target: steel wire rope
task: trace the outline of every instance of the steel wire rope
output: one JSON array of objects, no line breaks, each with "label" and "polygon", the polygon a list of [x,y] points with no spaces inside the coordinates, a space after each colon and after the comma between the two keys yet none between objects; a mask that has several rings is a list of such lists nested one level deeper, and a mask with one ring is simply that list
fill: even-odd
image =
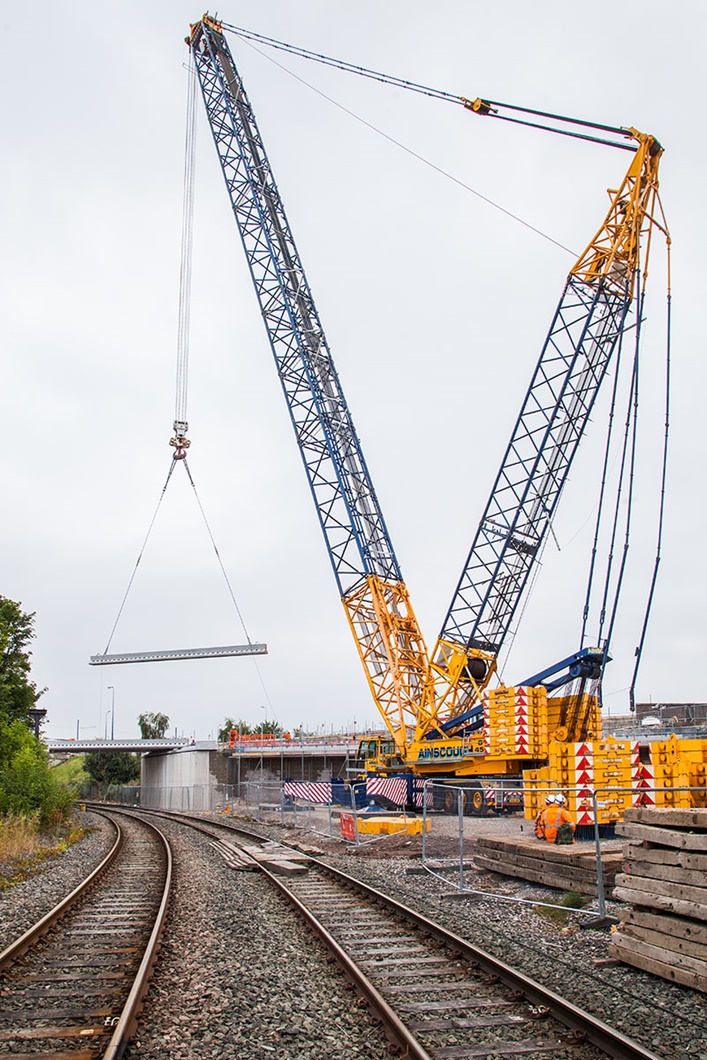
[{"label": "steel wire rope", "polygon": [[249,39],[243,38],[252,50],[315,93],[366,127],[419,161],[511,219],[533,232],[573,257],[577,258],[577,252],[566,246],[551,236],[464,182],[359,115],[320,89],[316,87],[258,48]]},{"label": "steel wire rope", "polygon": [[309,60],[370,79],[465,107],[484,116],[530,127],[629,151],[635,152],[635,145],[622,143],[539,123],[499,114],[494,108],[502,108],[520,113],[549,119],[554,121],[605,132],[631,140],[632,134],[628,129],[571,117],[554,113],[493,100],[476,100],[479,105],[478,113],[473,102],[460,95],[434,88],[319,53],[248,30],[225,23],[221,23],[222,28],[249,42],[256,41],[270,47]]},{"label": "steel wire rope", "polygon": [[[543,539],[534,565],[530,572],[528,585],[522,594],[520,611],[515,621],[515,629],[509,631],[510,639],[507,647],[502,648],[504,661],[502,665],[499,661],[499,670],[504,668],[510,655],[511,650],[534,592],[539,575],[542,568],[544,552],[548,546],[550,538]],[[553,526],[554,512],[553,516],[549,518],[547,523],[549,534],[553,541],[558,552],[562,552],[563,548],[558,539]],[[556,512],[567,483],[565,481],[560,490],[555,507]],[[575,538],[570,538],[568,544]],[[501,652],[499,652],[499,660],[501,657]]]},{"label": "steel wire rope", "polygon": [[664,426],[659,511],[656,550],[653,570],[639,642],[635,650],[636,660],[629,689],[629,710],[635,713],[635,687],[646,637],[648,623],[653,602],[659,566],[661,561],[661,554],[665,507],[666,485],[670,423],[671,373],[671,346],[672,304],[670,266],[670,242],[668,237],[667,255],[668,259],[668,280],[666,314],[665,392],[664,413]]},{"label": "steel wire rope", "polygon": [[175,466],[176,461],[173,458],[170,463],[170,468],[157,505],[149,525],[147,533],[144,540],[131,575],[116,618],[103,654],[107,655],[119,621],[125,606],[126,601],[153,528],[170,480]]},{"label": "steel wire rope", "polygon": [[[188,366],[193,221],[195,140],[196,127],[195,122],[197,81],[193,61],[190,55],[188,73],[183,184],[182,225],[180,260],[179,298],[177,336],[177,353],[175,411],[175,423],[186,421],[187,401]],[[165,483],[122,600],[104,652],[107,654],[125,605],[175,467],[176,460],[172,459]]]},{"label": "steel wire rope", "polygon": [[204,509],[198,494],[186,457],[182,461],[194,493],[196,500],[221,570],[223,574],[230,595],[243,629],[248,644],[251,645],[252,643],[229,579]]},{"label": "steel wire rope", "polygon": [[[607,647],[611,640],[622,589],[630,544],[631,531],[633,518],[633,504],[636,480],[638,427],[639,417],[639,383],[640,379],[639,370],[639,352],[637,348],[635,377],[634,404],[632,417],[628,489],[624,535],[624,542],[613,604],[606,639]],[[606,653],[602,666],[606,666]],[[642,311],[643,299],[639,310]]]},{"label": "steel wire rope", "polygon": [[[191,48],[189,53],[183,185],[182,231],[180,267],[175,410],[175,431],[186,430],[188,389],[192,263],[193,259],[193,232],[196,134],[196,107],[198,83],[193,54]],[[185,454],[181,457],[210,540],[248,644],[252,643],[194,481]],[[179,457],[175,454],[174,461]]]},{"label": "steel wire rope", "polygon": [[[180,271],[175,410],[175,431],[178,423],[186,430],[188,387],[188,373],[193,245],[194,184],[196,137],[196,106],[198,82],[192,49],[189,50],[186,131],[185,142],[184,185]],[[248,644],[252,644],[245,622],[223,562],[185,456],[183,463],[229,593],[240,622]],[[269,695],[257,659],[252,659],[265,698],[276,721],[277,716]]]},{"label": "steel wire rope", "polygon": [[[545,539],[530,578],[529,584],[523,596],[520,612],[515,624],[515,629],[510,631],[509,639],[499,655],[499,671],[503,670],[507,664],[516,638],[526,611],[530,603],[542,565],[542,557],[549,541]],[[636,322],[622,330],[619,342],[619,351],[616,362],[616,372],[612,400],[612,417],[614,408],[618,378],[622,344],[625,333],[637,327]],[[559,553],[570,544],[591,518],[591,513],[565,545],[561,545],[556,536],[551,521],[549,525],[549,529]],[[582,638],[579,646],[583,646],[586,622],[584,620],[582,628]],[[602,493],[606,469],[606,460],[602,480]],[[588,585],[587,600],[589,599],[590,585]],[[594,565],[594,551],[592,557],[592,569]],[[598,507],[601,507],[601,493]],[[607,439],[607,447],[611,440]],[[587,606],[585,602],[585,612]]]},{"label": "steel wire rope", "polygon": [[182,230],[180,261],[176,378],[175,399],[175,422],[186,423],[187,417],[188,374],[193,246],[194,186],[196,134],[196,106],[198,82],[192,53],[190,49],[188,72],[188,77],[183,186]]},{"label": "steel wire rope", "polygon": [[[628,397],[621,458],[608,559],[598,633],[598,643],[602,646],[603,654],[600,683],[606,667],[609,645],[615,622],[624,576],[629,546],[635,477],[635,471],[639,393],[640,342],[644,295],[638,291],[636,299],[636,316],[637,324],[630,387]],[[618,532],[624,479],[628,462],[628,486],[624,527],[624,544],[610,612],[606,637],[604,633],[616,542]]]},{"label": "steel wire rope", "polygon": [[666,402],[661,479],[661,499],[659,505],[658,534],[654,567],[639,645],[634,651],[637,659],[629,691],[629,705],[633,703],[635,682],[646,632],[660,560],[663,522],[669,424],[670,325],[671,321],[670,258],[671,239],[661,200],[656,187],[653,198],[660,212],[660,221],[651,210],[644,269],[638,265],[635,276],[636,294],[636,328],[633,367],[618,489],[616,510],[600,621],[599,643],[603,634],[610,575],[616,531],[621,488],[623,478],[630,419],[631,453],[629,464],[629,488],[626,509],[623,552],[618,574],[607,634],[602,646],[603,656],[598,685],[601,700],[601,685],[608,660],[608,650],[614,626],[623,584],[629,547],[635,477],[639,402],[640,344],[648,274],[648,261],[654,228],[661,231],[666,238],[668,291],[667,302],[666,371]]},{"label": "steel wire rope", "polygon": [[593,540],[587,583],[580,640],[580,648],[584,647],[587,626],[590,613],[591,597],[598,551],[599,537],[604,513],[603,508],[608,476],[611,451],[614,434],[614,428],[623,346],[624,330],[620,334],[615,365],[614,381],[610,405],[605,447]]},{"label": "steel wire rope", "polygon": [[[562,551],[570,545],[584,529],[585,527],[595,515],[598,507],[598,502],[594,502],[589,509],[587,515],[566,540],[561,544],[557,542],[558,551]],[[635,324],[625,325],[621,332],[620,341],[623,341],[627,333],[635,328]],[[612,463],[612,468],[617,458],[615,457]]]},{"label": "steel wire rope", "polygon": [[[523,622],[524,617],[533,596],[539,576],[543,566],[543,556],[549,542],[549,538],[545,538],[542,542],[534,565],[530,573],[528,584],[522,595],[519,611],[514,623],[515,628],[509,629],[509,634],[499,653],[498,671],[502,672],[508,664],[509,659],[519,631]],[[558,544],[558,551],[561,551]]]}]

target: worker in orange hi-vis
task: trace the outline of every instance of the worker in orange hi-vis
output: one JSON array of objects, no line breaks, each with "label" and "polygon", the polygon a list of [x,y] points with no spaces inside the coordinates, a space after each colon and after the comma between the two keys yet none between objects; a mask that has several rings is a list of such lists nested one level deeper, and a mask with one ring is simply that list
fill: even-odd
[{"label": "worker in orange hi-vis", "polygon": [[549,842],[564,844],[574,843],[575,824],[566,808],[566,800],[564,794],[550,795],[546,798],[546,805],[536,819],[535,833],[538,838],[543,838]]},{"label": "worker in orange hi-vis", "polygon": [[548,807],[555,805],[556,799],[555,795],[549,794],[545,800],[545,805],[536,815],[534,823],[534,833],[536,837],[541,840],[545,840],[545,813]]}]

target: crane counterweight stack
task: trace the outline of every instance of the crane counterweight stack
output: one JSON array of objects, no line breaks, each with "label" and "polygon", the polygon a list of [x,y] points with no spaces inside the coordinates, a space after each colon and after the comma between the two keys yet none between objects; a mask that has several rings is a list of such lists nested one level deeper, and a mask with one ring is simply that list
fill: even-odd
[{"label": "crane counterweight stack", "polygon": [[[639,132],[582,122],[576,124],[611,133],[625,150],[631,137],[637,147],[602,227],[571,270],[434,650],[429,653],[417,622],[252,109],[220,23],[206,15],[192,26],[188,38],[213,137],[333,571],[372,694],[390,735],[361,763],[371,770],[460,781],[469,777],[512,777],[539,792],[550,784],[570,789],[568,763],[579,746],[586,762],[603,753],[630,757],[635,753],[602,740],[599,701],[592,692],[607,660],[607,645],[579,651],[519,687],[491,687],[499,657],[547,536],[574,457],[635,300],[637,278],[642,271],[642,239],[656,226],[666,232],[656,214],[660,144]],[[489,118],[499,115],[500,105],[481,102],[476,112]],[[547,696],[575,678],[579,684],[572,694]],[[611,808],[605,819],[613,820],[619,811]]]}]

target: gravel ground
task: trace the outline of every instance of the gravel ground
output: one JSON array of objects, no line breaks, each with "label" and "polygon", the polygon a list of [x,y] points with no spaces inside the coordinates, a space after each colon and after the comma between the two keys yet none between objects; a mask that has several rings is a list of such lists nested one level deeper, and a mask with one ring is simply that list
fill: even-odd
[{"label": "gravel ground", "polygon": [[159,960],[146,1001],[138,1036],[126,1053],[126,1059],[175,1060],[203,1060],[237,1057],[241,1060],[328,1060],[336,1056],[374,1060],[389,1056],[383,1033],[372,1026],[364,1010],[357,1007],[354,997],[327,962],[324,948],[306,933],[299,918],[258,873],[233,871],[203,838],[168,822],[161,822],[173,845],[177,883]]},{"label": "gravel ground", "polygon": [[[367,848],[346,847],[290,829],[268,828],[254,824],[248,826],[286,842],[300,841],[321,847],[325,861],[416,908],[474,944],[505,961],[627,1035],[666,1060],[707,1060],[707,996],[622,964],[608,963],[609,932],[580,928],[586,917],[571,914],[559,921],[530,907],[492,898],[454,897],[459,872],[449,872],[449,886],[427,873],[420,874],[419,839],[405,840],[395,837]],[[465,886],[535,901],[558,901],[558,892],[488,872],[466,870]],[[477,822],[481,834],[489,834],[495,825],[493,817]],[[386,858],[386,844],[395,846],[394,856]],[[520,826],[498,822],[504,832]],[[617,908],[609,902],[609,912]]]},{"label": "gravel ground", "polygon": [[[387,1043],[354,1001],[292,911],[256,874],[231,871],[206,841],[165,822],[174,844],[178,882],[159,963],[145,1005],[141,1032],[127,1054],[129,1058],[192,1060],[238,1056],[240,1060],[324,1060],[338,1054],[371,1060],[387,1056]],[[638,1041],[665,1060],[707,1060],[707,997],[624,965],[607,964],[609,933],[579,928],[585,918],[571,914],[559,922],[533,908],[490,898],[453,897],[456,874],[450,872],[450,885],[419,871],[418,841],[392,839],[361,851],[293,830],[247,824],[267,836],[321,847],[326,861],[422,910],[476,945],[503,959]],[[0,949],[73,888],[110,847],[110,828],[102,818],[87,813],[86,820],[95,830],[37,875],[0,895]],[[536,900],[557,900],[557,892],[483,872],[466,873],[466,886]]]},{"label": "gravel ground", "polygon": [[48,858],[32,876],[0,893],[0,951],[20,936],[34,923],[53,908],[82,881],[85,876],[103,859],[113,844],[115,836],[113,829],[106,819],[96,814],[86,812],[77,815],[78,824],[92,830],[57,858]]}]

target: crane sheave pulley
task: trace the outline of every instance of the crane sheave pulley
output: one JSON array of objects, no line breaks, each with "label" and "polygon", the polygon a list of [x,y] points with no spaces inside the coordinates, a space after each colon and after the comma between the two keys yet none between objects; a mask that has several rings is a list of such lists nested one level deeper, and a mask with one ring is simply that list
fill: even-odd
[{"label": "crane sheave pulley", "polygon": [[633,129],[609,130],[638,144],[626,177],[599,232],[570,273],[485,512],[431,659],[411,606],[248,98],[218,21],[205,15],[188,37],[219,159],[341,597],[376,703],[399,749],[474,716],[478,728],[481,692],[489,680],[545,538],[576,451],[631,306],[643,229],[652,222],[661,145]]}]

